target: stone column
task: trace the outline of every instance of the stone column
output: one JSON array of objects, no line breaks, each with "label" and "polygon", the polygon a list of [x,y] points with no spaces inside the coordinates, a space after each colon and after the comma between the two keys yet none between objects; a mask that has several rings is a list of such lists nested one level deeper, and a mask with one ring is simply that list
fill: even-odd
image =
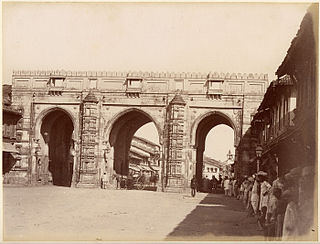
[{"label": "stone column", "polygon": [[32,185],[36,184],[37,180],[37,159],[38,155],[36,155],[40,152],[37,152],[37,144],[36,140],[33,139],[32,141],[31,148],[31,183]]},{"label": "stone column", "polygon": [[80,148],[80,178],[77,187],[98,187],[100,183],[99,173],[97,165],[98,161],[98,100],[91,90],[88,95],[84,98],[81,109],[82,115],[82,121],[81,136],[82,138]]},{"label": "stone column", "polygon": [[104,172],[106,173],[108,181],[107,184],[107,188],[114,188],[114,184],[113,173],[114,169],[113,164],[114,164],[113,155],[113,151],[114,153],[113,147],[111,147],[109,142],[108,141],[104,141],[106,142],[103,142],[103,147],[104,163]]},{"label": "stone column", "polygon": [[186,104],[181,95],[177,94],[170,103],[168,108],[167,127],[166,127],[168,136],[167,141],[167,168],[166,173],[167,183],[165,191],[176,192],[181,192],[184,190],[185,172],[183,171],[184,167],[183,165],[185,162],[183,146],[185,119],[185,106]]}]

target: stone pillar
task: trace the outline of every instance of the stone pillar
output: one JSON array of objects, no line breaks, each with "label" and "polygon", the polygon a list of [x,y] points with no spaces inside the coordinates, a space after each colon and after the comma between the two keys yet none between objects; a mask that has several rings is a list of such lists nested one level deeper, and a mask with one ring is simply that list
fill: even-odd
[{"label": "stone pillar", "polygon": [[77,187],[98,187],[100,183],[98,167],[97,168],[98,160],[98,100],[95,96],[91,90],[83,101],[81,108],[82,118],[81,134],[80,157],[80,178]]},{"label": "stone pillar", "polygon": [[166,176],[167,182],[165,191],[182,192],[184,189],[185,174],[184,170],[184,157],[185,157],[183,149],[184,144],[183,144],[185,124],[185,106],[186,104],[181,95],[177,94],[170,103],[168,108],[167,127],[167,137],[167,155]]},{"label": "stone pillar", "polygon": [[73,167],[72,184],[71,182],[72,186],[73,187],[77,186],[76,185],[78,173],[79,166],[78,168],[79,160],[79,143],[77,139],[73,137],[73,140],[74,148],[71,153],[72,153],[73,157]]},{"label": "stone pillar", "polygon": [[196,166],[196,161],[195,156],[196,152],[194,148],[189,148],[186,152],[185,169],[185,176],[186,174],[185,183],[185,191],[190,192],[190,186],[191,180],[195,174]]},{"label": "stone pillar", "polygon": [[104,167],[104,171],[101,173],[106,173],[108,181],[107,182],[107,188],[113,188],[115,187],[113,175],[114,169],[113,164],[114,166],[113,154],[114,152],[113,147],[111,147],[109,142],[108,141],[104,141],[106,142],[103,142],[103,146],[104,164],[105,162],[103,169]]},{"label": "stone pillar", "polygon": [[37,152],[37,144],[36,140],[32,139],[31,148],[30,147],[31,153],[31,160],[30,158],[31,166],[31,185],[33,185],[37,183],[37,171],[36,166],[37,168],[37,159],[38,155],[36,155],[40,152]]}]

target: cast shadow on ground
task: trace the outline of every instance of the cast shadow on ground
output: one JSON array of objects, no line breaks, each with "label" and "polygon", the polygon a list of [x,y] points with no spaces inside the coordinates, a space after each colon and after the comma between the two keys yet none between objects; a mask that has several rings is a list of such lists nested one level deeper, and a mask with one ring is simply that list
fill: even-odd
[{"label": "cast shadow on ground", "polygon": [[208,194],[196,207],[193,211],[188,214],[183,221],[178,224],[171,233],[170,232],[165,240],[193,240],[191,241],[200,240],[206,241],[217,240],[251,240],[255,241],[260,240],[264,240],[262,232],[258,230],[256,219],[252,217],[247,217],[247,214],[241,201],[234,198],[230,198],[220,194]]}]

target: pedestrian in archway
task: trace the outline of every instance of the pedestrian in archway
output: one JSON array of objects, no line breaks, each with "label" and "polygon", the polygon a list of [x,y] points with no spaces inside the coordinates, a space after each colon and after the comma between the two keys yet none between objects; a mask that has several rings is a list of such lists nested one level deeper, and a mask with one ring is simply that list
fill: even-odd
[{"label": "pedestrian in archway", "polygon": [[229,183],[229,190],[230,188],[229,195],[230,197],[234,196],[233,183],[234,180],[233,177],[231,177]]},{"label": "pedestrian in archway", "polygon": [[114,169],[113,178],[114,179],[116,180],[116,189],[119,189],[120,187],[120,181],[121,181],[120,177],[116,172]]},{"label": "pedestrian in archway", "polygon": [[209,180],[207,174],[204,179],[203,177],[203,192],[204,192],[208,193],[209,191]]},{"label": "pedestrian in archway", "polygon": [[191,185],[190,183],[191,191],[191,196],[194,197],[195,197],[196,193],[197,185],[196,175],[195,177],[195,174],[191,180]]},{"label": "pedestrian in archway", "polygon": [[213,180],[208,178],[208,192],[211,193],[212,193],[213,184]]},{"label": "pedestrian in archway", "polygon": [[230,183],[229,185],[230,181],[228,177],[229,176],[226,176],[224,182],[224,186],[225,196],[229,196],[230,194]]},{"label": "pedestrian in archway", "polygon": [[217,189],[217,184],[218,182],[215,176],[213,174],[212,176],[211,182],[212,186],[212,193],[215,193]]},{"label": "pedestrian in archway", "polygon": [[102,182],[102,189],[106,189],[107,183],[107,175],[105,171],[104,173],[101,180]]},{"label": "pedestrian in archway", "polygon": [[49,134],[46,132],[44,132],[43,137],[43,142],[41,148],[41,176],[40,174],[42,184],[46,184],[48,183],[49,169],[49,144],[48,146],[49,140]]}]

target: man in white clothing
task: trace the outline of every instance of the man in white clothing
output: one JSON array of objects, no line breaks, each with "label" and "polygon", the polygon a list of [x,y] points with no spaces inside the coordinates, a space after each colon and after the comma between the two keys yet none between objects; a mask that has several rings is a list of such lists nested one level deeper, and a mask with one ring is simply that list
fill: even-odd
[{"label": "man in white clothing", "polygon": [[226,175],[224,182],[224,186],[225,196],[229,196],[230,192],[229,194],[230,190],[230,186],[229,185],[230,181]]}]

